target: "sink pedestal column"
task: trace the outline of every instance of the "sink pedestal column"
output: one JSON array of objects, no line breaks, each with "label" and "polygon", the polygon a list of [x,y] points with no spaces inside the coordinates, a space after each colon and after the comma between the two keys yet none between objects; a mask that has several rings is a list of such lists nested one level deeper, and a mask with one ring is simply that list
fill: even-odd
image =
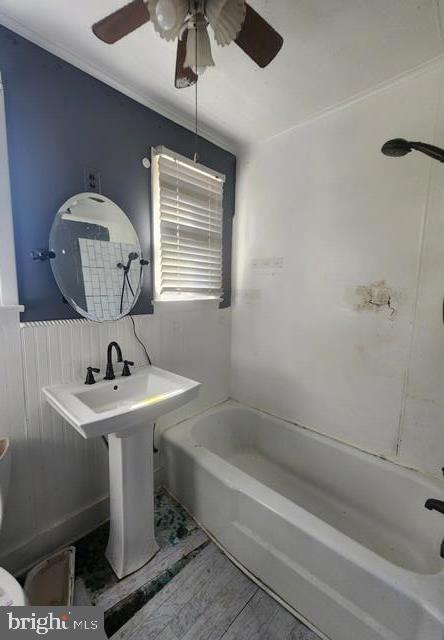
[{"label": "sink pedestal column", "polygon": [[153,433],[154,425],[145,425],[138,431],[133,431],[128,435],[121,437],[111,433],[108,437],[109,451],[110,500],[110,534],[105,556],[119,579],[138,569],[154,556],[159,548],[154,535],[154,520]]}]

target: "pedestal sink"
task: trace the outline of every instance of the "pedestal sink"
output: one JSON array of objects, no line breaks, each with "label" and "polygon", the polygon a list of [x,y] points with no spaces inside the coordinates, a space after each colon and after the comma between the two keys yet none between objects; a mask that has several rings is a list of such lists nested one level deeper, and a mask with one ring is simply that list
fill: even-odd
[{"label": "pedestal sink", "polygon": [[158,548],[154,535],[153,492],[153,432],[155,420],[162,415],[187,403],[197,395],[200,383],[153,366],[136,369],[130,377],[120,377],[110,381],[103,381],[90,386],[82,384],[64,384],[45,387],[43,391],[49,403],[85,438],[108,435],[110,483],[110,534],[106,556],[117,576],[121,578],[143,566],[156,552]]}]

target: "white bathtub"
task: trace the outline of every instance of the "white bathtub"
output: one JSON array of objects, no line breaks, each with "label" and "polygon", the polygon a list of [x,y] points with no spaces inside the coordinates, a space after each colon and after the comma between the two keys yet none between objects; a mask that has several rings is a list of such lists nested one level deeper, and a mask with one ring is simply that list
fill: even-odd
[{"label": "white bathtub", "polygon": [[231,555],[302,617],[332,640],[444,640],[444,562],[439,555],[444,532],[444,516],[424,509],[426,498],[443,498],[444,484],[288,423],[230,401],[168,430],[163,437],[168,488]]}]

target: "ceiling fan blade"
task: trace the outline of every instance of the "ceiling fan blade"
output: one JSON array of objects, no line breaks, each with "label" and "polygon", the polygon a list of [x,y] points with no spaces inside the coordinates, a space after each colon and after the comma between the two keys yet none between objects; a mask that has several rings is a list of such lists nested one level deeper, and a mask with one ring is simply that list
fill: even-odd
[{"label": "ceiling fan blade", "polygon": [[143,0],[133,0],[133,1],[101,20],[93,25],[92,29],[94,33],[99,39],[108,44],[112,44],[129,34],[144,24],[149,21],[150,17],[147,5]]},{"label": "ceiling fan blade", "polygon": [[236,43],[259,67],[264,68],[272,61],[280,50],[283,44],[283,37],[270,25],[253,9],[247,4],[246,16],[240,32],[235,41]]},{"label": "ceiling fan blade", "polygon": [[185,30],[182,37],[178,37],[175,78],[175,87],[179,89],[188,87],[193,85],[198,81],[198,76],[193,72],[191,68],[185,68],[184,63],[186,55],[186,51],[188,35],[188,29]]}]

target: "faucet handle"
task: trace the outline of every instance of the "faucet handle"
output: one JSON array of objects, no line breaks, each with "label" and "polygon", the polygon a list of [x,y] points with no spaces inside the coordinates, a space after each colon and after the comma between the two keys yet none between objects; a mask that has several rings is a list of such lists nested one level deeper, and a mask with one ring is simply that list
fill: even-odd
[{"label": "faucet handle", "polygon": [[85,382],[86,385],[91,385],[96,383],[93,373],[99,373],[101,369],[89,366],[88,368],[87,366],[87,374]]},{"label": "faucet handle", "polygon": [[134,366],[134,361],[124,360],[124,364],[122,372],[122,376],[125,377],[127,377],[131,375],[131,372],[129,366]]}]

